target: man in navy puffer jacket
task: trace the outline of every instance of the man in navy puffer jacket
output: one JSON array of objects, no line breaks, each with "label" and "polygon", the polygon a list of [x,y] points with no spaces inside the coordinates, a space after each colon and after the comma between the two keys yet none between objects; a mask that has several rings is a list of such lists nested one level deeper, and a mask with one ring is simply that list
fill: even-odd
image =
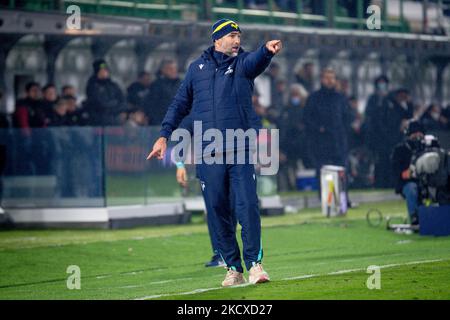
[{"label": "man in navy puffer jacket", "polygon": [[[170,106],[163,121],[160,135],[147,159],[154,157],[163,160],[167,146],[167,140],[186,115],[190,114],[192,121],[201,121],[202,129],[200,133],[195,131],[194,122],[194,138],[209,129],[217,129],[225,135],[226,129],[259,129],[261,125],[252,105],[252,96],[255,78],[267,68],[273,56],[282,49],[281,40],[271,40],[253,52],[245,52],[240,46],[241,31],[236,23],[226,18],[216,22],[212,28],[212,39],[215,45],[205,50],[202,55],[189,66],[186,76]],[[219,163],[207,164],[203,162],[196,166],[197,176],[201,183],[203,194],[208,209],[208,214],[217,235],[219,253],[227,265],[228,270],[222,286],[230,286],[245,283],[239,247],[235,237],[236,230],[232,218],[232,204],[239,222],[242,226],[243,258],[246,267],[249,272],[249,281],[254,284],[269,281],[269,277],[262,267],[261,263],[263,255],[261,236],[261,228],[254,165],[250,163],[240,164]],[[210,143],[202,140],[204,149]]]}]

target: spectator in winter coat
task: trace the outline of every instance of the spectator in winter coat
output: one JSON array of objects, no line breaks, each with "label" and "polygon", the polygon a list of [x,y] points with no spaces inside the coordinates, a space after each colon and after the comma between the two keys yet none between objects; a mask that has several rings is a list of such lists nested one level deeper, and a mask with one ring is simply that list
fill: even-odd
[{"label": "spectator in winter coat", "polygon": [[68,101],[65,99],[61,98],[57,100],[52,109],[51,113],[49,113],[49,121],[48,125],[49,127],[62,126],[67,126],[68,122],[67,113],[68,105]]},{"label": "spectator in winter coat", "polygon": [[296,77],[297,82],[300,84],[307,90],[308,94],[312,93],[314,89],[314,64],[310,62],[307,62],[303,64],[301,69],[297,72]]},{"label": "spectator in winter coat", "polygon": [[386,179],[386,172],[388,171],[384,147],[384,141],[380,134],[382,125],[383,103],[389,92],[389,80],[386,76],[382,75],[375,79],[374,85],[375,91],[369,98],[365,110],[365,121],[367,130],[365,139],[367,147],[372,152],[375,164],[375,185],[378,187],[382,187],[383,183]]},{"label": "spectator in winter coat", "polygon": [[28,132],[29,129],[35,127],[40,128],[46,126],[46,118],[45,113],[42,107],[41,100],[41,89],[39,84],[35,82],[28,82],[25,87],[26,93],[26,97],[17,101],[16,104],[16,108],[13,115],[13,123],[14,127],[25,129],[21,132]]},{"label": "spectator in winter coat", "polygon": [[306,142],[304,118],[304,108],[308,95],[306,90],[299,84],[292,84],[290,88],[289,98],[289,102],[281,111],[277,124],[277,126],[280,130],[280,171],[278,175],[280,191],[292,190],[296,190],[296,180],[297,164],[300,159],[304,160],[306,151]]},{"label": "spectator in winter coat", "polygon": [[94,73],[88,81],[86,92],[87,97],[86,106],[90,116],[91,125],[98,126],[112,126],[118,124],[118,115],[126,109],[125,100],[122,91],[116,83],[110,79],[110,71],[104,59],[98,59],[93,64]]},{"label": "spectator in winter coat", "polygon": [[137,81],[133,83],[128,87],[127,92],[127,101],[130,107],[142,109],[145,108],[146,99],[149,94],[151,82],[151,75],[147,72],[143,71],[139,73]]},{"label": "spectator in winter coat", "polygon": [[41,105],[47,117],[51,114],[53,113],[53,109],[58,99],[58,96],[56,86],[53,84],[46,84],[42,89],[42,93],[43,97],[41,103]]},{"label": "spectator in winter coat", "polygon": [[172,99],[180,85],[181,81],[178,74],[178,65],[175,60],[167,59],[162,62],[155,81],[154,81],[150,87],[149,93],[146,99],[145,111],[150,125],[161,125],[162,122]]},{"label": "spectator in winter coat", "polygon": [[430,105],[422,116],[420,120],[426,131],[438,131],[447,129],[449,124],[449,120],[443,112],[441,107],[436,102]]},{"label": "spectator in winter coat", "polygon": [[347,143],[348,111],[349,108],[347,99],[335,90],[336,82],[336,75],[334,70],[328,68],[322,71],[321,80],[321,88],[310,95],[306,103],[304,113],[309,153],[312,157],[319,177],[321,167],[324,165],[336,165],[345,167],[348,149]]}]

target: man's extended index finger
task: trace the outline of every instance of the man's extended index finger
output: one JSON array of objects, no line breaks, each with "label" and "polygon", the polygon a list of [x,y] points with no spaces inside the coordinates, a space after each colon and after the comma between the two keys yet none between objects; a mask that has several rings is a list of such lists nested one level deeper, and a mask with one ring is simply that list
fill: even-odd
[{"label": "man's extended index finger", "polygon": [[150,158],[154,157],[158,150],[153,150],[149,155],[147,158],[147,160],[152,159]]}]

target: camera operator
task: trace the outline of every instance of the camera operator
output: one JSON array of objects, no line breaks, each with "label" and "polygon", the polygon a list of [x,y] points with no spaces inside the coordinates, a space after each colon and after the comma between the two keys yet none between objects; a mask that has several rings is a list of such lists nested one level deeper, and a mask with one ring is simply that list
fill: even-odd
[{"label": "camera operator", "polygon": [[412,225],[418,225],[418,208],[421,202],[417,178],[413,177],[413,173],[410,167],[415,153],[419,152],[422,145],[422,141],[425,133],[422,125],[417,120],[411,120],[408,125],[405,131],[405,137],[404,141],[395,147],[391,159],[392,161],[393,171],[396,181],[396,193],[401,194],[406,200],[409,218]]}]

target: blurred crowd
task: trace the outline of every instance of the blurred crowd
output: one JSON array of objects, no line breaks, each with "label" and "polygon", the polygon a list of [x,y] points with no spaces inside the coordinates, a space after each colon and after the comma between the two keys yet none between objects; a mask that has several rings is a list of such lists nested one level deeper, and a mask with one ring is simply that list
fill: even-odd
[{"label": "blurred crowd", "polygon": [[[304,63],[296,74],[294,83],[288,83],[280,73],[280,66],[274,61],[265,74],[258,79],[267,84],[262,91],[257,81],[253,98],[254,108],[266,127],[280,129],[280,171],[278,177],[280,191],[296,189],[297,174],[299,170],[310,169],[318,171],[323,164],[332,164],[346,167],[349,174],[349,184],[354,187],[391,187],[390,155],[394,146],[403,139],[403,132],[409,120],[419,118],[427,131],[450,130],[450,107],[444,108],[436,102],[426,107],[416,104],[408,88],[392,88],[388,78],[382,75],[374,80],[374,91],[362,107],[359,100],[350,94],[350,81],[339,77],[332,68],[320,71],[320,87],[316,88],[315,64],[308,62]],[[100,59],[93,62],[93,73],[86,85],[86,99],[78,104],[77,89],[70,85],[62,85],[60,91],[54,83],[42,86],[34,81],[25,85],[25,97],[16,101],[15,111],[9,118],[5,115],[0,117],[1,128],[12,126],[29,135],[32,128],[80,126],[122,126],[126,127],[159,126],[171,101],[181,83],[177,62],[169,59],[163,60],[155,76],[143,70],[124,93],[117,83],[111,79],[110,69],[105,60]],[[270,97],[263,104],[261,94]]]},{"label": "blurred crowd", "polygon": [[113,126],[122,125],[129,126],[160,125],[165,114],[164,106],[168,105],[175,94],[181,82],[178,73],[178,66],[176,61],[167,59],[162,62],[153,82],[151,73],[143,71],[139,73],[138,79],[129,86],[125,94],[116,82],[111,79],[110,68],[104,60],[100,59],[93,63],[93,73],[87,82],[85,100],[78,104],[77,89],[71,85],[62,85],[60,93],[55,84],[50,83],[43,86],[36,82],[28,82],[25,87],[25,97],[16,101],[15,110],[9,120],[4,114],[2,118],[2,127],[11,126],[24,129],[60,126]]},{"label": "blurred crowd", "polygon": [[272,63],[269,73],[273,85],[272,98],[273,104],[268,108],[256,107],[257,112],[269,123],[280,129],[280,165],[279,185],[282,190],[293,190],[296,186],[296,173],[303,168],[311,168],[316,170],[316,177],[322,165],[331,164],[346,167],[350,185],[356,188],[372,187],[389,188],[393,186],[393,178],[390,159],[393,148],[403,140],[407,123],[413,119],[419,120],[427,132],[450,130],[450,105],[445,108],[436,102],[424,107],[414,101],[408,88],[391,88],[388,77],[381,75],[374,80],[374,91],[364,103],[362,112],[359,106],[357,97],[350,95],[349,81],[338,76],[333,69],[321,69],[320,88],[314,91],[314,65],[306,62],[297,74],[296,82],[287,89],[285,81],[277,77],[278,67]]},{"label": "blurred crowd", "polygon": [[348,174],[348,181],[351,187],[356,188],[376,187],[381,188],[390,188],[394,184],[391,166],[391,153],[395,146],[402,141],[408,122],[414,119],[420,121],[427,132],[450,131],[450,105],[445,108],[438,103],[432,103],[426,106],[416,102],[408,88],[393,88],[387,76],[381,75],[374,80],[374,91],[363,104],[356,97],[351,95],[350,82],[346,79],[339,77],[333,69],[326,68],[320,72],[320,86],[315,88],[314,64],[308,62],[303,64],[297,73],[295,82],[289,85],[280,75],[280,67],[273,61],[264,77],[268,79],[271,94],[269,106],[262,106],[257,91],[253,100],[256,112],[261,116],[266,127],[280,128],[280,171],[278,177],[279,191],[296,190],[298,170],[314,169],[318,178],[320,168],[324,165],[334,165],[346,167]]}]

